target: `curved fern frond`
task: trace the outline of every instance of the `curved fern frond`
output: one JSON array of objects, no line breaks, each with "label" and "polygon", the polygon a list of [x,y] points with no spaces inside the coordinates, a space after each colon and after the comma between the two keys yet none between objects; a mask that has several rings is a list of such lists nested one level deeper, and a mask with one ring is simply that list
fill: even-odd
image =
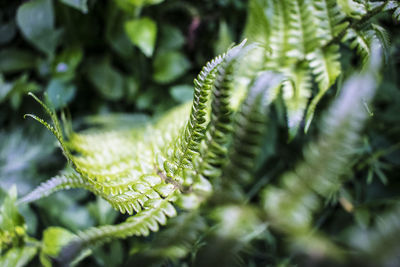
[{"label": "curved fern frond", "polygon": [[138,244],[134,244],[131,252],[133,255],[132,264],[136,266],[148,266],[152,264],[158,264],[165,263],[165,261],[170,260],[175,261],[184,257],[190,253],[195,253],[195,245],[200,237],[202,232],[205,231],[207,226],[205,220],[196,212],[189,213],[183,213],[176,217],[171,219],[168,224],[168,228],[161,230],[150,243],[146,242],[145,244],[140,243]]},{"label": "curved fern frond", "polygon": [[198,155],[200,150],[200,144],[203,139],[209,119],[207,116],[207,112],[209,108],[210,96],[211,90],[215,81],[217,69],[223,61],[228,54],[229,56],[230,50],[227,53],[217,57],[207,63],[194,81],[194,95],[192,107],[189,120],[174,149],[175,164],[179,173],[184,168],[188,168],[192,167],[192,159],[194,155]]},{"label": "curved fern frond", "polygon": [[49,196],[49,195],[61,190],[75,188],[83,188],[88,190],[92,189],[91,185],[80,176],[80,175],[73,171],[65,171],[59,175],[52,178],[44,182],[37,187],[31,192],[22,198],[18,200],[17,204],[29,203],[40,199]]},{"label": "curved fern frond", "polygon": [[358,31],[351,28],[346,32],[346,34],[344,37],[344,41],[350,41],[350,48],[355,49],[361,58],[362,64],[364,66],[366,65],[370,56],[371,50],[371,45],[374,40],[375,37],[372,31]]},{"label": "curved fern frond", "polygon": [[109,225],[91,228],[85,231],[81,232],[63,248],[58,258],[58,261],[63,262],[68,262],[76,256],[82,250],[90,246],[100,245],[106,242],[109,242],[114,239],[121,239],[133,236],[147,236],[151,231],[155,232],[159,230],[159,225],[165,225],[167,221],[167,217],[171,218],[177,214],[175,209],[171,203],[170,203],[172,197],[164,199],[157,199],[148,201],[143,210],[139,212],[134,216],[129,217],[125,222],[115,225]]},{"label": "curved fern frond", "polygon": [[264,192],[264,203],[266,211],[273,221],[276,227],[293,235],[302,235],[310,232],[312,215],[320,206],[319,197],[328,198],[337,192],[342,183],[341,175],[346,172],[349,160],[354,151],[354,147],[359,138],[359,133],[368,115],[364,107],[364,101],[370,101],[374,93],[376,83],[372,75],[368,74],[356,76],[347,81],[340,96],[330,108],[323,120],[322,132],[317,142],[310,144],[304,152],[304,160],[295,167],[294,171],[286,173],[281,179],[281,187],[269,187]]},{"label": "curved fern frond", "polygon": [[[245,99],[235,117],[235,130],[229,150],[227,164],[223,170],[221,179],[222,185],[221,189],[225,191],[234,190],[241,192],[245,190],[245,186],[249,184],[254,174],[257,162],[255,160],[262,150],[262,142],[266,132],[268,124],[268,120],[269,106],[274,99],[275,92],[282,86],[283,75],[271,72],[267,72],[261,75],[251,86]],[[238,195],[231,192],[230,195]],[[226,200],[230,197],[226,195]],[[218,190],[218,194],[222,193]]]},{"label": "curved fern frond", "polygon": [[64,139],[62,128],[61,129],[60,123],[56,114],[54,110],[51,109],[46,105],[38,98],[32,93],[30,92],[27,94],[32,97],[37,102],[42,106],[45,111],[50,117],[53,123],[53,126],[52,126],[40,118],[34,115],[30,114],[27,114],[23,117],[30,117],[34,119],[43,125],[49,130],[50,130],[57,139],[59,142],[60,147],[64,155],[70,163],[72,157],[67,147],[66,143]]},{"label": "curved fern frond", "polygon": [[222,167],[225,163],[227,151],[227,147],[226,146],[229,141],[229,137],[231,133],[232,127],[231,123],[233,110],[230,106],[233,76],[235,69],[235,64],[238,59],[244,52],[239,45],[234,49],[224,61],[217,69],[217,76],[214,85],[211,106],[211,117],[208,130],[206,134],[206,138],[201,155],[202,166],[198,173],[212,180],[221,175]]}]

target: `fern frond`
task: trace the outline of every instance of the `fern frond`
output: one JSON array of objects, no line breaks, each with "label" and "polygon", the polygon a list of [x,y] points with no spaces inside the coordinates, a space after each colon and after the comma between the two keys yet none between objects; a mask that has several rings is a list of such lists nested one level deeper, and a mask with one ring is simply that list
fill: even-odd
[{"label": "fern frond", "polygon": [[289,43],[290,29],[289,25],[290,17],[290,9],[287,0],[273,0],[272,17],[269,42],[268,44],[271,51],[270,59],[267,63],[267,69],[276,69],[282,66],[286,66],[289,64],[287,56],[287,51],[289,51],[291,47]]},{"label": "fern frond", "polygon": [[388,212],[379,216],[376,222],[376,225],[370,229],[355,228],[351,228],[347,240],[350,245],[357,250],[356,256],[357,256],[359,262],[373,260],[374,263],[378,263],[382,266],[390,266],[390,263],[399,262],[399,253],[400,249],[398,241],[398,237],[400,233],[400,207],[397,202],[396,205]]},{"label": "fern frond", "polygon": [[313,0],[314,4],[315,14],[317,21],[316,25],[318,25],[317,32],[318,37],[322,41],[320,45],[324,45],[335,37],[345,29],[349,24],[345,19],[346,17],[337,4],[336,0]]},{"label": "fern frond", "polygon": [[340,56],[339,49],[339,45],[332,45],[322,49],[318,49],[309,55],[309,64],[312,70],[316,80],[318,84],[318,91],[317,95],[313,98],[308,108],[305,121],[305,131],[307,131],[311,123],[314,113],[316,106],[327,91],[335,82],[337,78],[341,72],[341,66],[339,60]]},{"label": "fern frond", "polygon": [[29,203],[40,199],[49,196],[49,195],[61,190],[73,188],[83,188],[88,190],[92,190],[91,184],[84,180],[80,175],[73,171],[65,171],[59,175],[52,178],[46,181],[41,184],[31,192],[22,198],[18,200],[18,204]]},{"label": "fern frond", "polygon": [[288,75],[288,79],[284,82],[282,87],[283,95],[284,102],[286,107],[288,124],[289,132],[289,140],[294,138],[303,119],[305,111],[307,107],[308,99],[310,98],[312,86],[311,81],[311,77],[308,69],[303,62],[303,64],[295,67]]},{"label": "fern frond", "polygon": [[204,219],[196,212],[189,213],[184,213],[170,220],[167,228],[160,231],[150,243],[142,244],[134,244],[131,252],[133,255],[133,259],[132,264],[136,266],[148,266],[152,264],[160,264],[168,260],[174,261],[184,257],[190,253],[194,253],[196,252],[194,247],[196,242],[200,237],[201,233],[206,230],[207,225]]},{"label": "fern frond", "polygon": [[308,53],[314,50],[318,45],[315,33],[316,26],[314,21],[312,5],[312,0],[294,0],[289,2],[290,6],[290,12],[289,33],[290,37],[288,41],[291,47],[287,54],[289,57],[293,57],[297,59],[301,59],[305,57]]},{"label": "fern frond", "polygon": [[177,214],[175,209],[171,203],[170,203],[172,197],[164,199],[156,199],[147,202],[143,210],[139,212],[134,216],[128,218],[125,222],[115,225],[109,225],[91,228],[85,231],[78,233],[77,237],[70,241],[70,243],[63,248],[58,259],[61,262],[67,262],[74,258],[77,254],[85,248],[92,246],[100,245],[118,238],[121,239],[133,236],[145,236],[149,235],[150,231],[158,231],[160,225],[165,225],[168,217],[173,217]]},{"label": "fern frond", "polygon": [[249,89],[247,96],[241,106],[240,112],[236,113],[233,139],[228,156],[228,162],[223,171],[222,180],[226,186],[232,185],[235,183],[242,185],[247,185],[250,181],[254,172],[256,162],[255,160],[259,154],[262,148],[261,144],[266,131],[268,119],[269,106],[273,100],[274,91],[279,88],[284,77],[276,73],[266,72],[259,77]]},{"label": "fern frond", "polygon": [[217,57],[207,63],[194,81],[194,95],[192,107],[189,119],[174,149],[175,164],[178,172],[184,168],[188,168],[192,167],[192,159],[194,155],[198,155],[200,150],[200,144],[204,137],[209,118],[207,116],[209,106],[211,90],[215,81],[217,68],[218,68],[225,58],[230,52],[228,51],[227,53]]},{"label": "fern frond", "polygon": [[64,139],[62,128],[61,129],[60,123],[54,110],[52,110],[39,99],[33,93],[29,92],[28,95],[30,95],[37,102],[42,106],[45,111],[50,117],[53,123],[53,126],[52,126],[43,120],[36,116],[31,114],[27,114],[23,117],[30,117],[34,119],[43,125],[49,130],[50,130],[57,139],[59,141],[60,147],[64,155],[67,159],[70,162],[72,157],[66,145],[66,143]]},{"label": "fern frond", "polygon": [[396,21],[400,23],[400,6],[396,8],[393,13],[393,17]]},{"label": "fern frond", "polygon": [[204,176],[212,179],[220,176],[222,169],[222,167],[225,163],[227,151],[227,146],[232,129],[231,120],[232,122],[232,111],[230,105],[231,89],[235,67],[235,64],[240,56],[244,53],[241,46],[237,46],[231,52],[217,70],[217,76],[214,85],[211,106],[211,117],[204,148],[201,155],[203,164],[199,173]]},{"label": "fern frond", "polygon": [[366,5],[366,1],[361,0],[363,1],[344,0],[337,0],[338,3],[342,10],[350,17],[357,19],[361,19],[363,15],[365,15],[367,12]]},{"label": "fern frond", "polygon": [[342,184],[341,175],[347,171],[349,159],[354,151],[354,147],[359,138],[359,133],[363,126],[363,122],[368,116],[363,106],[364,101],[368,101],[372,98],[375,88],[375,80],[369,73],[351,78],[344,86],[341,96],[335,101],[324,118],[322,128],[322,132],[317,142],[309,145],[304,152],[304,160],[296,166],[293,172],[286,173],[281,179],[282,187],[270,187],[264,191],[264,205],[269,215],[279,229],[296,235],[307,233],[311,230],[312,213],[320,208],[319,197],[325,198],[335,194]]},{"label": "fern frond", "polygon": [[356,50],[358,54],[361,58],[362,64],[363,66],[367,65],[367,63],[370,57],[371,51],[371,45],[375,38],[376,38],[373,32],[374,31],[360,31],[351,28],[347,30],[346,34],[343,38],[345,42],[350,40],[350,48],[352,49],[356,49]]}]

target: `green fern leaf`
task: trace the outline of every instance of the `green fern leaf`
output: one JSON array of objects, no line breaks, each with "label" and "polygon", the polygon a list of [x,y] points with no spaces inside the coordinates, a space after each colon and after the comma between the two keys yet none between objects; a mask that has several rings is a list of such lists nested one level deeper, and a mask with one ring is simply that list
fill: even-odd
[{"label": "green fern leaf", "polygon": [[309,129],[311,122],[313,118],[315,109],[318,103],[327,91],[335,82],[337,78],[341,72],[341,66],[339,60],[340,56],[339,49],[339,45],[332,45],[323,49],[319,49],[315,51],[309,55],[309,64],[316,78],[318,85],[318,91],[317,95],[313,98],[308,108],[305,120],[305,132]]},{"label": "green fern leaf", "polygon": [[253,176],[256,162],[255,160],[261,151],[261,145],[267,127],[269,106],[274,99],[275,91],[279,89],[284,76],[275,73],[267,72],[259,77],[250,88],[247,96],[241,106],[240,111],[236,114],[235,121],[235,130],[231,147],[229,152],[228,163],[223,171],[223,175],[221,179],[225,182],[224,187],[232,186],[236,182],[242,186],[248,184]]},{"label": "green fern leaf", "polygon": [[312,214],[320,208],[319,197],[326,198],[337,192],[342,183],[341,176],[347,170],[349,159],[354,152],[354,147],[359,138],[359,133],[368,115],[364,107],[364,101],[370,101],[375,91],[376,83],[372,74],[369,73],[353,77],[345,84],[341,95],[330,108],[323,120],[322,132],[317,142],[311,144],[304,152],[304,161],[297,165],[294,171],[286,173],[281,179],[281,187],[268,187],[264,193],[264,205],[269,215],[279,229],[294,235],[308,234],[311,229]]},{"label": "green fern leaf", "polygon": [[311,90],[312,86],[311,81],[311,77],[307,68],[304,63],[303,65],[297,66],[288,76],[289,79],[283,83],[282,89],[283,91],[283,97],[287,112],[289,135],[290,140],[294,138],[303,119],[305,111],[307,106],[308,100],[311,95]]},{"label": "green fern leaf", "polygon": [[54,177],[46,181],[41,184],[31,192],[22,198],[18,200],[18,204],[27,203],[35,201],[48,196],[49,195],[60,190],[74,188],[84,188],[88,190],[92,190],[90,183],[86,182],[79,174],[73,171],[66,171],[59,175]]},{"label": "green fern leaf", "polygon": [[235,69],[235,64],[240,56],[245,53],[241,46],[235,48],[218,68],[217,72],[217,76],[215,81],[211,105],[211,117],[204,146],[201,152],[201,156],[202,166],[199,171],[199,174],[211,179],[212,180],[220,176],[222,170],[222,166],[226,163],[227,146],[232,129],[231,120],[232,122],[232,110],[230,105],[231,97],[233,76]]},{"label": "green fern leaf", "polygon": [[361,19],[361,17],[367,13],[365,3],[365,1],[342,0],[341,0],[337,0],[338,3],[344,12],[349,16],[356,19]]},{"label": "green fern leaf", "polygon": [[267,69],[275,69],[281,66],[286,66],[291,62],[288,62],[287,53],[291,47],[289,43],[290,29],[289,25],[290,17],[290,10],[289,5],[286,0],[273,0],[273,12],[270,33],[271,31],[268,45],[271,52],[270,59],[267,63]]},{"label": "green fern leaf", "polygon": [[159,199],[148,201],[143,210],[139,212],[134,216],[129,217],[125,222],[115,225],[109,225],[91,228],[83,232],[78,233],[77,237],[71,240],[62,250],[58,258],[58,262],[68,262],[79,254],[85,248],[96,245],[100,245],[106,242],[109,242],[114,239],[120,238],[120,239],[132,236],[145,236],[149,235],[150,231],[158,231],[160,225],[165,225],[168,217],[172,217],[176,216],[176,210],[170,202],[171,198],[167,198],[165,199]]},{"label": "green fern leaf", "polygon": [[292,1],[289,1],[290,5],[290,12],[289,33],[290,37],[288,41],[291,47],[287,53],[288,57],[293,57],[297,59],[301,59],[305,57],[308,53],[314,50],[318,45],[316,38],[315,31],[316,26],[314,20],[313,14],[312,3],[310,0],[296,0]]},{"label": "green fern leaf", "polygon": [[349,23],[345,21],[346,16],[345,15],[337,4],[336,0],[314,0],[314,5],[315,13],[317,20],[316,26],[317,24],[318,26],[317,28],[318,36],[321,40],[325,40],[320,44],[324,45],[335,37],[347,27]]}]

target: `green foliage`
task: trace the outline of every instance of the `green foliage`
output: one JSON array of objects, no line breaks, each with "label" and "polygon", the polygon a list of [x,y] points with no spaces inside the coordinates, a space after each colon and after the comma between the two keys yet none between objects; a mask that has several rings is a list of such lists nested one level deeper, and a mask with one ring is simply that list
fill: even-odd
[{"label": "green foliage", "polygon": [[[248,39],[205,64],[203,60],[215,51],[223,51],[241,34],[245,8],[241,1],[154,1],[118,0],[105,3],[100,1],[35,1],[15,3],[0,12],[0,22],[10,20],[0,30],[7,33],[0,40],[6,49],[0,52],[0,101],[11,104],[0,106],[0,120],[7,128],[0,133],[0,185],[6,187],[15,180],[24,196],[17,200],[15,188],[7,195],[0,192],[2,203],[0,218],[1,247],[0,264],[43,266],[76,265],[114,266],[127,265],[150,266],[181,266],[336,265],[351,263],[388,266],[397,259],[398,243],[394,237],[398,233],[397,207],[398,183],[395,178],[400,165],[399,149],[397,66],[391,59],[398,55],[398,30],[390,25],[391,15],[396,18],[399,5],[397,1],[273,0],[250,0],[244,34]],[[23,138],[37,135],[38,129],[28,133],[14,130],[20,124],[12,118],[28,111],[25,117],[33,118],[53,134],[67,161],[62,172],[56,173],[65,163],[53,151],[51,144]],[[31,102],[24,99],[29,84],[33,91],[46,93],[43,100],[30,93],[50,121],[40,115]],[[193,71],[204,65],[194,81],[194,91],[188,85]],[[382,80],[382,85],[374,103],[373,95]],[[384,71],[379,65],[384,54]],[[380,224],[380,212],[387,209]],[[25,194],[34,184],[39,186]],[[36,177],[25,183],[25,177]],[[45,182],[41,177],[53,177]]]},{"label": "green foliage", "polygon": [[[287,82],[283,89],[284,101],[287,111],[289,134],[290,138],[294,138],[305,114],[305,130],[307,131],[309,127],[318,103],[327,91],[335,82],[341,73],[339,44],[349,45],[351,49],[355,49],[361,58],[362,66],[367,65],[370,56],[372,42],[376,39],[381,41],[383,47],[387,47],[387,38],[372,22],[371,18],[389,6],[398,4],[386,2],[377,2],[367,10],[367,1],[341,1],[329,0],[321,1],[317,0],[313,1],[264,1],[252,0],[250,4],[250,12],[247,30],[245,35],[252,41],[259,41],[265,49],[264,64],[259,71],[272,70],[284,72],[292,82]],[[307,105],[314,88],[309,72],[313,73],[314,79],[318,86],[315,90],[318,92],[311,102]]]}]

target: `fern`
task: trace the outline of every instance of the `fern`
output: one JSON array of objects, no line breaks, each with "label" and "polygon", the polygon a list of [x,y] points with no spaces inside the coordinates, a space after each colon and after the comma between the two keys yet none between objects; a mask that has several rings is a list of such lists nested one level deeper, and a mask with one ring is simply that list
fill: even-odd
[{"label": "fern", "polygon": [[274,98],[274,91],[280,87],[283,77],[279,74],[267,72],[260,76],[249,89],[248,94],[241,106],[241,108],[235,118],[235,130],[228,155],[228,162],[223,171],[221,179],[224,183],[225,190],[236,183],[242,187],[249,184],[254,173],[256,163],[253,159],[257,158],[261,150],[261,144],[267,130],[269,106]]},{"label": "fern", "polygon": [[[364,108],[363,100],[369,102],[374,94],[376,83],[372,74],[374,70],[365,74],[352,77],[344,86],[341,95],[330,108],[323,120],[322,131],[317,142],[310,144],[304,152],[304,160],[296,166],[294,170],[283,175],[280,180],[281,187],[267,187],[263,193],[265,209],[274,226],[294,237],[302,239],[311,232],[313,213],[320,209],[320,198],[330,198],[337,192],[343,181],[342,175],[347,171],[349,159],[354,152],[354,147],[359,139],[359,133],[368,115]],[[322,242],[323,238],[317,236],[316,242]]]},{"label": "fern", "polygon": [[[252,0],[249,5],[250,19],[246,37],[263,42],[262,46],[266,47],[264,52],[267,56],[263,67],[257,71],[271,70],[284,72],[292,82],[286,82],[284,88],[284,101],[287,111],[288,126],[290,138],[294,138],[305,114],[305,132],[309,129],[316,108],[319,102],[325,94],[335,83],[341,73],[339,44],[349,45],[351,49],[355,49],[361,59],[362,66],[366,66],[371,53],[371,43],[380,38],[383,47],[387,49],[387,39],[380,27],[374,27],[372,21],[373,17],[386,11],[398,9],[398,4],[393,1],[375,2],[344,0],[290,0],[276,1],[272,0],[263,2]],[[308,101],[313,91],[313,84],[305,73],[312,72],[317,86],[316,93],[311,102]],[[261,11],[255,7],[264,8],[264,14],[269,12],[270,16],[263,16]],[[301,76],[303,81],[300,86],[295,83]],[[252,24],[257,24],[254,20],[263,25],[257,29]]]},{"label": "fern", "polygon": [[40,185],[33,191],[18,200],[18,204],[20,204],[32,202],[47,196],[51,194],[60,190],[74,188],[84,188],[89,190],[91,189],[90,184],[84,181],[76,172],[70,171],[66,171],[62,173],[62,174],[52,178],[44,182]]}]

